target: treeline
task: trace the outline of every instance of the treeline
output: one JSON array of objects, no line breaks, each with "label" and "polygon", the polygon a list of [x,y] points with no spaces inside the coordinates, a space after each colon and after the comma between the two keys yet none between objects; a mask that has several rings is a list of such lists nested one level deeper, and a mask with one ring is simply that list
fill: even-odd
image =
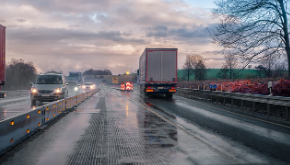
[{"label": "treeline", "polygon": [[[214,74],[210,73],[206,66],[205,61],[203,57],[199,55],[187,55],[182,69],[183,69],[182,75],[179,75],[179,81],[189,81],[194,79],[196,81],[219,79],[232,80],[244,78],[248,79],[251,78],[288,78],[287,62],[281,60],[274,57],[274,56],[270,55],[264,58],[261,58],[259,62],[256,63],[257,66],[253,67],[252,65],[248,65],[247,68],[243,67],[242,63],[238,57],[231,55],[224,55],[224,62],[222,63],[222,67],[218,72]],[[252,74],[244,75],[242,72],[246,70],[253,70]]]},{"label": "treeline", "polygon": [[36,68],[32,62],[26,62],[22,59],[12,59],[8,64],[6,67],[6,82],[4,87],[3,85],[3,90],[25,90],[30,89],[30,82],[34,81],[37,75],[37,71]]},{"label": "treeline", "polygon": [[101,70],[95,70],[91,68],[92,69],[89,69],[83,72],[83,76],[90,75],[112,75],[112,72],[111,71],[107,69]]},{"label": "treeline", "polygon": [[[4,90],[29,90],[31,86],[30,83],[34,81],[38,74],[37,70],[33,62],[26,62],[22,59],[11,59],[11,61],[6,65],[5,80],[6,80],[5,85],[1,88]],[[107,69],[102,70],[98,70],[90,69],[83,72],[83,75],[112,75],[111,71]],[[49,70],[44,73],[62,73],[62,71]]]}]

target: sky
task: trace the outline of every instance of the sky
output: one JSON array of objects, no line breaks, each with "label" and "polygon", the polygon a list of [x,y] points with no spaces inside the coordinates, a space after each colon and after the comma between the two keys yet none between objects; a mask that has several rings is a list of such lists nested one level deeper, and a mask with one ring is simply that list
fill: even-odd
[{"label": "sky", "polygon": [[1,0],[0,13],[0,24],[6,26],[6,57],[7,62],[14,58],[33,62],[39,73],[49,70],[63,71],[66,75],[70,71],[84,71],[91,68],[96,69],[107,69],[111,70],[113,74],[121,74],[127,71],[134,72],[138,69],[138,64],[139,58],[145,48],[178,48],[178,68],[181,69],[185,60],[186,55],[200,54],[205,59],[207,68],[217,68],[221,67],[224,60],[222,55],[218,53],[221,49],[221,47],[212,43],[208,30],[212,28],[219,22],[216,18],[214,20],[210,10],[215,7],[213,0],[206,0],[202,1],[198,0],[72,0],[68,1],[62,0]]}]

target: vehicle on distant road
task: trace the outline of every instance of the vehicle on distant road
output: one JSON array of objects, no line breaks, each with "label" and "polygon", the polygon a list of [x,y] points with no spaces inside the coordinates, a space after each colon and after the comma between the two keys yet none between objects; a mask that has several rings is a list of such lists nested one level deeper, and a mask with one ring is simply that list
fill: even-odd
[{"label": "vehicle on distant road", "polygon": [[68,81],[67,83],[68,91],[68,95],[71,96],[75,96],[81,93],[81,85],[74,81]]},{"label": "vehicle on distant road", "polygon": [[46,73],[44,74],[40,74],[32,84],[31,91],[31,105],[34,106],[36,105],[36,101],[44,102],[49,101],[53,101],[57,100],[62,99],[68,96],[68,92],[67,83],[65,83],[65,79],[63,74],[50,73]]},{"label": "vehicle on distant road", "polygon": [[74,81],[78,83],[79,84],[81,84],[83,79],[82,74],[82,72],[78,71],[69,71],[68,81]]},{"label": "vehicle on distant road", "polygon": [[85,82],[82,86],[83,92],[97,88],[96,87],[96,85],[91,82]]},{"label": "vehicle on distant road", "polygon": [[140,88],[140,92],[146,95],[160,94],[164,94],[168,97],[172,97],[176,91],[177,79],[177,54],[178,48],[146,48],[140,57],[139,62],[139,68],[137,72],[138,81]]}]

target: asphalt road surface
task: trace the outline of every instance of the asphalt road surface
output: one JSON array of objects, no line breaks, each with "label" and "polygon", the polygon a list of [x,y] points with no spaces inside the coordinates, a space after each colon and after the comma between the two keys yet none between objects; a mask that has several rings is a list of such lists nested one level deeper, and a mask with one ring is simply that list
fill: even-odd
[{"label": "asphalt road surface", "polygon": [[[47,126],[13,149],[0,158],[0,164],[18,164],[29,165],[38,164],[42,165],[61,164],[81,164],[85,165],[94,164],[286,164],[288,160],[284,155],[289,155],[287,148],[289,144],[289,127],[266,122],[231,113],[226,109],[206,103],[190,100],[176,96],[172,99],[167,99],[159,96],[151,98],[141,97],[138,91],[130,92],[122,92],[105,86],[100,91],[76,108]],[[268,150],[270,142],[278,147],[280,156],[273,154]]]}]

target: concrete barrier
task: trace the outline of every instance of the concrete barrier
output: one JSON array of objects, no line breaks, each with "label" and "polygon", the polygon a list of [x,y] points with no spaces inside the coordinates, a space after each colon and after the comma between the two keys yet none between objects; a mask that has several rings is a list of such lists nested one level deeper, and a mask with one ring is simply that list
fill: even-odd
[{"label": "concrete barrier", "polygon": [[0,121],[0,156],[33,134],[39,130],[41,126],[45,125],[60,116],[63,112],[72,108],[78,105],[86,99],[98,91],[95,89],[79,95],[52,102],[48,104],[35,108],[28,112],[19,115],[15,117],[10,118]]},{"label": "concrete barrier", "polygon": [[[252,107],[248,107],[255,111],[257,110],[257,103],[265,104],[266,106],[265,111],[266,109],[266,114],[267,116],[271,116],[274,109],[270,107],[273,106],[277,106],[284,107],[280,109],[281,113],[281,116],[287,120],[289,119],[290,99],[289,97],[276,96],[272,96],[255,94],[247,94],[241,93],[225,92],[215,91],[205,90],[201,90],[185,88],[178,88],[176,93],[177,95],[192,99],[198,99],[205,100],[213,102],[219,102],[225,105],[228,104],[232,107],[234,106],[238,106],[242,108],[245,107],[245,102],[249,103],[250,101]],[[238,102],[239,104],[236,103]]]}]

